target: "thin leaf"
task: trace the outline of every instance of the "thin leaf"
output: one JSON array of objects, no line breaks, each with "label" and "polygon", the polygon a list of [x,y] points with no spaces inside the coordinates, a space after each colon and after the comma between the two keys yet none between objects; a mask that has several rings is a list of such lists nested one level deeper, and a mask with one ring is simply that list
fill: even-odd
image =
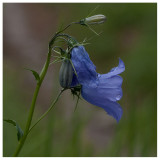
[{"label": "thin leaf", "polygon": [[87,16],[88,17],[101,6],[99,5],[95,7]]},{"label": "thin leaf", "polygon": [[34,76],[38,83],[40,81],[40,77],[38,73],[35,71],[31,69],[26,68],[24,69],[28,70],[32,72]]},{"label": "thin leaf", "polygon": [[17,131],[17,138],[19,142],[20,140],[23,136],[24,132],[23,134],[23,131],[17,123],[16,121],[9,119],[4,119],[4,121],[11,124],[15,126]]},{"label": "thin leaf", "polygon": [[54,52],[60,55],[61,55],[61,53],[55,50],[53,50]]},{"label": "thin leaf", "polygon": [[98,36],[100,35],[92,28],[88,25],[87,25],[90,30]]},{"label": "thin leaf", "polygon": [[[89,38],[84,41],[86,42],[92,40],[96,35],[94,35]],[[99,34],[98,32],[98,35],[102,34],[103,32],[102,30]]]},{"label": "thin leaf", "polygon": [[77,73],[73,64],[71,59],[69,59],[74,71],[75,75],[78,77]]},{"label": "thin leaf", "polygon": [[61,23],[58,28],[58,32],[62,30],[64,25],[65,24]]},{"label": "thin leaf", "polygon": [[63,59],[61,60],[60,58],[62,57],[58,58],[50,63],[49,65],[63,61]]}]

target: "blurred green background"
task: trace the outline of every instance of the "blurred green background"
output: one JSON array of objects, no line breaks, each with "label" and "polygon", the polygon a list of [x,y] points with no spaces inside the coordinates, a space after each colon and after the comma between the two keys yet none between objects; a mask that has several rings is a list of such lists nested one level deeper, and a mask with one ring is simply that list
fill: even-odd
[{"label": "blurred green background", "polygon": [[[45,3],[43,4],[25,3],[21,4],[5,3],[3,5],[3,107],[3,118],[15,119],[24,130],[30,105],[36,83],[32,74],[23,68],[30,68],[40,72],[45,61],[48,47],[48,43],[51,37],[58,29],[61,24],[66,25],[73,21],[79,20],[85,17],[98,5],[101,6],[92,14],[103,14],[107,16],[107,21],[102,25],[93,27],[98,33],[104,31],[101,35],[97,36],[85,27],[77,25],[70,27],[66,32],[75,37],[78,41],[82,41],[85,37],[89,38],[94,36],[90,41],[90,45],[85,46],[86,49],[97,68],[97,73],[106,73],[112,68],[118,65],[119,56],[125,63],[126,69],[122,76],[124,80],[122,87],[123,89],[123,97],[120,103],[124,111],[122,118],[118,124],[112,117],[107,115],[105,111],[98,107],[94,106],[81,99],[75,114],[74,109],[76,101],[72,96],[70,91],[66,91],[62,96],[56,105],[55,110],[51,111],[47,117],[37,125],[29,135],[25,144],[19,156],[30,156],[34,157],[47,156],[62,156],[91,157],[102,156],[106,157],[111,156],[157,156],[157,3],[112,3],[98,4],[88,3],[74,4],[70,3],[66,4]],[[51,100],[55,98],[61,88],[58,81],[58,75],[60,64],[55,64],[50,67],[40,91],[36,105],[33,123],[49,106]],[[16,135],[16,129],[8,123],[4,122],[3,129],[3,156],[12,156],[18,143]]]}]

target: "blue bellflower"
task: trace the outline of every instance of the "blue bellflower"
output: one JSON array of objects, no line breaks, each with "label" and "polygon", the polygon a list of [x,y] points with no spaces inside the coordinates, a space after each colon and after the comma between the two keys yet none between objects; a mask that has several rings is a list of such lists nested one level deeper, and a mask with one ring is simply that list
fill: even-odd
[{"label": "blue bellflower", "polygon": [[105,74],[100,74],[96,72],[96,67],[90,59],[88,54],[83,46],[77,46],[79,47],[74,47],[71,52],[71,59],[75,70],[77,75],[74,74],[73,77],[71,86],[73,87],[79,84],[81,84],[82,85],[81,94],[84,99],[90,103],[94,105],[102,108],[110,115],[114,117],[117,121],[117,122],[121,119],[122,113],[123,112],[121,106],[116,102],[122,98],[122,89],[121,87],[123,80],[118,74],[122,73],[125,69],[125,65],[121,59],[119,59],[119,65],[111,70],[111,71]]}]

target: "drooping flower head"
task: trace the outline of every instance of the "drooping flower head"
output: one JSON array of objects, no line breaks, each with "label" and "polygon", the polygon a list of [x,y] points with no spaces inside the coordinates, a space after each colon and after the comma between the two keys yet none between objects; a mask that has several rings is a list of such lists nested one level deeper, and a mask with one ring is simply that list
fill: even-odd
[{"label": "drooping flower head", "polygon": [[81,92],[82,97],[87,101],[92,104],[102,108],[110,115],[113,116],[118,122],[121,118],[123,112],[121,106],[116,102],[119,101],[122,97],[122,89],[121,87],[123,79],[118,74],[122,73],[125,69],[125,65],[121,59],[119,59],[119,65],[111,70],[111,71],[105,74],[99,74],[96,72],[96,68],[92,61],[90,59],[88,54],[83,46],[77,46],[72,49],[71,54],[71,60],[73,64],[76,74],[74,73],[71,86],[73,87],[79,84],[82,85]]}]

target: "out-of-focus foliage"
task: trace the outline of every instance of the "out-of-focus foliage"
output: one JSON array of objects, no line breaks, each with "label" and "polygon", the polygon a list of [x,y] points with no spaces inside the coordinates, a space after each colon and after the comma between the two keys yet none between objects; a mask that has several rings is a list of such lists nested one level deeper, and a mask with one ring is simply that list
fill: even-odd
[{"label": "out-of-focus foliage", "polygon": [[[97,4],[18,4],[3,4],[4,14],[4,43],[3,94],[3,117],[7,119],[15,119],[24,131],[31,100],[36,82],[32,74],[22,68],[31,68],[39,72],[42,67],[46,57],[48,42],[51,36],[57,31],[59,26],[63,24],[64,26],[72,21],[78,20],[86,17],[92,9],[99,5],[101,5],[93,14],[103,14],[107,16],[107,21],[102,25],[93,27],[98,33],[104,31],[100,36],[95,36],[89,41],[91,44],[85,47],[95,65],[98,73],[105,73],[118,64],[118,56],[122,59],[126,66],[126,70],[122,75],[124,79],[123,86],[123,97],[120,103],[124,111],[122,118],[118,124],[113,118],[109,116],[101,109],[81,100],[75,113],[74,112],[75,101],[68,90],[61,97],[54,110],[42,121],[37,125],[29,135],[20,155],[21,156],[105,156],[157,156],[157,4],[153,3],[117,4],[115,3]],[[58,81],[58,75],[60,64],[56,64],[51,66],[40,91],[33,120],[35,122],[38,117],[48,108],[51,101],[56,95],[60,89]],[[4,122],[3,131],[3,148],[4,156],[11,156],[18,145],[15,128]],[[83,41],[85,37],[90,38],[95,34],[81,26],[74,26],[65,31],[73,36],[79,41]]]}]

